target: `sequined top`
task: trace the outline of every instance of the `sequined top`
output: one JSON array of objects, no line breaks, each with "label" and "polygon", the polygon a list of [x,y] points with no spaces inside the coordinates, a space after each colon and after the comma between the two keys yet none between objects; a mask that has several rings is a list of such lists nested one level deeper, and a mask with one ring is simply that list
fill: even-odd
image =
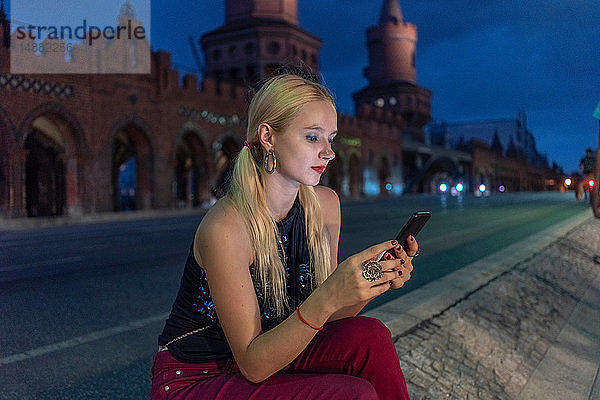
[{"label": "sequined top", "polygon": [[[164,345],[173,339],[202,327],[209,327],[202,331],[178,340],[168,346],[171,354],[179,361],[192,363],[232,357],[232,353],[224,334],[214,307],[204,269],[197,263],[193,253],[193,242],[192,242],[182,278],[179,291],[170,314],[158,341],[159,345]],[[297,197],[294,204],[286,217],[277,224],[286,258],[286,287],[290,309],[289,314],[311,294],[313,276],[309,267],[309,256],[303,210]],[[255,290],[261,313],[262,331],[268,331],[286,318],[277,318],[272,308],[266,306],[261,290],[255,282]],[[253,263],[250,267],[251,274],[254,270]]]}]

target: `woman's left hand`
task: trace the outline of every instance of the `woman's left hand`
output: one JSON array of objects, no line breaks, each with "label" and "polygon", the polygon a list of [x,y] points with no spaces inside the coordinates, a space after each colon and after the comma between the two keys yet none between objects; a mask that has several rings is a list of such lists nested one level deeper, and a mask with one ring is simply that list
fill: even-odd
[{"label": "woman's left hand", "polygon": [[[401,265],[399,269],[400,276],[390,281],[390,289],[397,289],[401,287],[410,279],[412,270],[413,270],[412,260],[418,251],[418,244],[416,240],[413,236],[408,236],[408,249],[404,250],[400,244],[394,248],[395,257],[401,261]],[[384,257],[386,259],[393,259],[390,254],[386,253]],[[407,254],[413,255],[411,257]]]}]

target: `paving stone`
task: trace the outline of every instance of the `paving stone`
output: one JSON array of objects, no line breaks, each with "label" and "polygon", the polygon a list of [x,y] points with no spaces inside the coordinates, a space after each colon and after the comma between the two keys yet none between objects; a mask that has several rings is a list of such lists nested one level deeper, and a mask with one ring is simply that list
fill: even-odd
[{"label": "paving stone", "polygon": [[417,399],[515,399],[519,394],[570,316],[573,309],[592,282],[597,282],[598,264],[590,260],[600,252],[600,241],[584,240],[590,234],[597,235],[598,226],[589,228],[588,223],[541,251],[530,259],[481,287],[469,296],[409,333],[398,336],[395,342],[412,398]]}]

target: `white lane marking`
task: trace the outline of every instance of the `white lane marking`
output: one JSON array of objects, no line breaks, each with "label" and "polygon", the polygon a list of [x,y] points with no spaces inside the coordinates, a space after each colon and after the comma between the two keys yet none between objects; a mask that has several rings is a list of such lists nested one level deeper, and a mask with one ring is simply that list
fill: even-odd
[{"label": "white lane marking", "polygon": [[169,313],[164,313],[146,318],[132,321],[126,324],[110,328],[89,333],[89,334],[77,337],[67,340],[39,347],[22,353],[14,354],[8,357],[0,358],[0,365],[5,365],[33,358],[57,351],[74,347],[82,344],[96,341],[130,331],[158,322],[163,321],[168,317]]},{"label": "white lane marking", "polygon": [[73,257],[68,257],[57,259],[46,260],[34,262],[5,267],[0,267],[0,272],[4,272],[17,271],[32,268],[43,266],[55,265],[63,263],[75,263],[83,261],[84,258],[81,256],[71,256]]}]

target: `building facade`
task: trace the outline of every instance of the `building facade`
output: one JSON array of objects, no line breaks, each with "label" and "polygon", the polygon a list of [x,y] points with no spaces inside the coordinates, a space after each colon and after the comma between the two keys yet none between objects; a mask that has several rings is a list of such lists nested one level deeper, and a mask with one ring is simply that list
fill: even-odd
[{"label": "building facade", "polygon": [[225,81],[235,84],[245,84],[254,82],[271,74],[284,62],[296,63],[300,62],[318,72],[318,55],[322,43],[320,39],[298,27],[297,0],[226,0],[226,21],[223,26],[203,35],[200,41],[206,60],[205,75],[219,81]]},{"label": "building facade", "polygon": [[534,191],[554,189],[558,182],[555,176],[557,172],[549,169],[547,157],[538,152],[533,134],[528,128],[525,111],[519,111],[515,118],[492,119],[477,121],[448,123],[444,122],[436,122],[427,126],[427,135],[429,143],[433,146],[466,151],[473,155],[471,177],[476,186],[482,183],[494,190],[513,191]]},{"label": "building facade", "polygon": [[[161,50],[151,54],[151,73],[123,75],[41,74],[10,74],[10,23],[2,10],[0,14],[0,216],[7,217],[70,215],[113,211],[194,207],[209,204],[222,194],[228,171],[245,138],[247,95],[244,84],[268,75],[282,63],[299,63],[317,70],[321,40],[298,26],[297,0],[226,0],[226,20],[223,26],[202,36],[200,42],[206,54],[206,71],[202,80],[192,73],[181,77],[171,64],[170,54]],[[422,128],[430,119],[430,91],[417,85],[415,64],[416,26],[404,22],[398,0],[384,0],[378,25],[368,29],[369,65],[365,72],[370,85],[354,94],[357,115],[339,115],[336,156],[321,180],[345,197],[399,195],[406,191],[430,191],[439,176],[465,174],[478,170],[479,153],[428,144]]]}]

